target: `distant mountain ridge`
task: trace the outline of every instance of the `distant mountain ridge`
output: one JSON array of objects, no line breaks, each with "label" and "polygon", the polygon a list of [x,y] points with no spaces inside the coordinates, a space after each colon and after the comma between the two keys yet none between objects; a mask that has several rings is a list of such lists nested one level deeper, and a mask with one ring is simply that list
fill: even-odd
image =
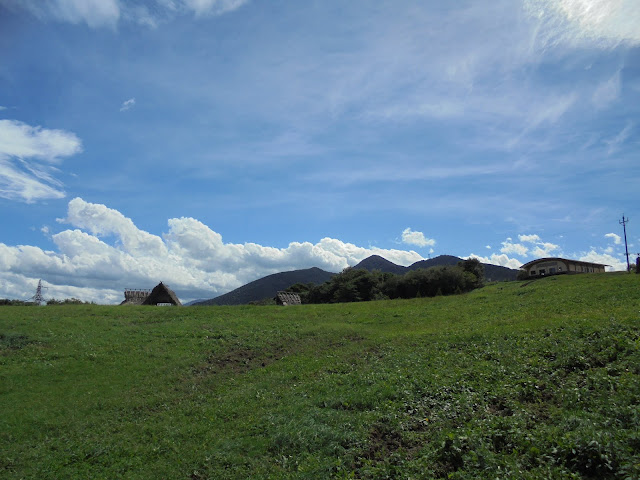
[{"label": "distant mountain ridge", "polygon": [[371,272],[374,271],[380,271],[384,273],[391,273],[401,275],[406,273],[408,267],[400,266],[393,263],[377,255],[372,255],[359,263],[352,268],[357,269],[363,269]]},{"label": "distant mountain ridge", "polygon": [[[370,271],[378,270],[384,273],[392,273],[401,275],[411,271],[423,268],[428,268],[436,266],[454,266],[464,259],[455,256],[447,255],[441,255],[430,259],[418,261],[407,267],[397,265],[379,256],[375,255],[362,261],[353,267],[355,269],[364,269]],[[509,281],[516,280],[519,270],[512,269],[505,267],[483,263],[486,281]]]},{"label": "distant mountain ridge", "polygon": [[249,283],[223,295],[207,300],[197,302],[193,304],[198,306],[207,305],[236,305],[247,304],[251,302],[275,297],[278,291],[284,290],[297,283],[308,283],[321,284],[331,279],[336,274],[328,272],[316,267],[307,269],[297,270],[272,274]]},{"label": "distant mountain ridge", "polygon": [[[202,306],[207,305],[240,305],[275,297],[278,291],[284,290],[297,283],[308,283],[321,284],[327,282],[336,274],[314,267],[312,268],[272,274],[249,283],[230,292],[208,300],[196,301],[192,305]],[[389,261],[378,255],[373,255],[363,260],[351,268],[402,275],[410,271],[437,266],[454,266],[463,259],[448,255],[441,255],[430,259],[418,261],[407,267],[401,266]],[[518,271],[510,268],[483,263],[486,281],[507,281],[516,280]]]}]

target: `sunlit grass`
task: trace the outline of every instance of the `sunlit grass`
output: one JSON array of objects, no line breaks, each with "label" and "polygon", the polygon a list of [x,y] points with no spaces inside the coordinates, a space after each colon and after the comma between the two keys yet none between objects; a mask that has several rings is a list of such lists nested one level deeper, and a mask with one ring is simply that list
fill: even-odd
[{"label": "sunlit grass", "polygon": [[179,308],[71,306],[0,307],[0,477],[9,478],[502,478],[638,478],[640,474],[640,353],[640,278],[624,274],[551,277],[528,284],[521,282],[495,284],[462,296],[353,304],[282,307],[209,307]]}]

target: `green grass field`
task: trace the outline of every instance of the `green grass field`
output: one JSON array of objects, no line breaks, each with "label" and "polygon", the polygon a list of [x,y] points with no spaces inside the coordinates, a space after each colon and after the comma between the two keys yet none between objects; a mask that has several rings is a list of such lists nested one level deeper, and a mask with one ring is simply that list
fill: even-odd
[{"label": "green grass field", "polygon": [[621,274],[554,276],[537,281],[494,284],[465,295],[412,300],[286,307],[208,307],[174,308],[96,306],[0,307],[0,478],[77,479],[385,478],[521,479],[640,478],[640,276]]}]

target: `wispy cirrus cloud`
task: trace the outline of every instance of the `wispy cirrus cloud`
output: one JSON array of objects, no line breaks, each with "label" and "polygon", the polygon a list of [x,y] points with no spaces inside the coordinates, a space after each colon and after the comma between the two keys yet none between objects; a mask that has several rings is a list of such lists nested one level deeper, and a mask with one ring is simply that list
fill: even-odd
[{"label": "wispy cirrus cloud", "polygon": [[621,91],[621,76],[620,71],[618,71],[608,79],[603,81],[595,90],[592,96],[592,103],[598,108],[605,108],[619,98]]},{"label": "wispy cirrus cloud", "polygon": [[612,48],[622,43],[633,45],[640,45],[640,30],[638,26],[640,19],[637,2],[633,0],[525,0],[525,5],[530,15],[540,20],[540,27],[538,31],[536,40],[543,46],[554,46],[561,43],[573,45],[594,45],[600,48]]},{"label": "wispy cirrus cloud", "polygon": [[627,140],[630,136],[634,126],[630,121],[616,136],[610,139],[604,141],[607,146],[607,154],[611,155],[618,151],[618,150]]},{"label": "wispy cirrus cloud", "polygon": [[0,120],[0,197],[31,203],[38,200],[54,198],[61,198],[65,196],[62,183],[54,177],[56,170],[55,165],[60,163],[61,158],[73,155],[82,151],[82,143],[74,133],[62,130],[46,129],[38,126],[34,127],[16,120]]},{"label": "wispy cirrus cloud", "polygon": [[22,8],[30,12],[42,20],[50,20],[48,19],[76,24],[84,23],[93,28],[106,27],[115,27],[120,19],[121,13],[121,9],[118,0],[52,0],[45,2],[37,0],[0,0],[0,4],[14,9]]},{"label": "wispy cirrus cloud", "polygon": [[235,10],[248,3],[248,0],[183,0],[184,5],[193,11],[197,16],[210,15],[220,15]]},{"label": "wispy cirrus cloud", "polygon": [[515,164],[504,163],[466,164],[455,166],[436,165],[430,166],[417,165],[409,158],[406,165],[396,164],[371,165],[365,170],[359,168],[351,170],[345,169],[339,171],[333,170],[315,172],[304,177],[308,181],[328,182],[334,185],[349,185],[362,183],[383,182],[412,182],[428,180],[436,180],[457,179],[465,177],[480,177],[497,175],[512,172],[519,167]]},{"label": "wispy cirrus cloud", "polygon": [[123,102],[120,108],[120,112],[128,111],[129,110],[134,106],[136,102],[135,98],[131,98]]},{"label": "wispy cirrus cloud", "polygon": [[107,27],[114,28],[123,20],[154,28],[180,14],[192,13],[197,17],[222,15],[242,7],[249,0],[156,0],[156,4],[151,8],[144,4],[135,4],[118,0],[49,0],[45,2],[38,0],[0,0],[0,6],[5,6],[9,8],[26,10],[42,20],[52,20],[77,24],[83,23],[92,28],[98,28]]}]

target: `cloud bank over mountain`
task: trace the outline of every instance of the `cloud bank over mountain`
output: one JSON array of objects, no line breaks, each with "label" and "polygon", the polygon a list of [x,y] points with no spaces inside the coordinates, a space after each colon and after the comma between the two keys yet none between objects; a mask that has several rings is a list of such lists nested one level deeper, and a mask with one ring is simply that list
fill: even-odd
[{"label": "cloud bank over mountain", "polygon": [[[28,245],[10,246],[0,242],[0,297],[26,299],[32,295],[40,278],[50,287],[47,296],[57,298],[77,298],[104,303],[117,303],[122,300],[124,288],[149,288],[163,280],[184,300],[215,297],[264,276],[280,272],[315,267],[336,273],[373,255],[378,255],[398,265],[408,266],[425,258],[414,250],[386,249],[369,246],[362,247],[333,238],[326,237],[317,242],[292,242],[282,249],[248,242],[242,244],[225,242],[220,234],[193,217],[168,218],[168,231],[158,236],[138,228],[133,220],[103,204],[91,203],[76,197],[68,203],[67,216],[56,219],[59,225],[72,227],[52,234],[50,227],[43,227],[41,232],[49,237],[55,249],[48,250]],[[502,253],[486,257],[470,254],[484,262],[518,269],[525,259],[563,253],[559,246],[542,241],[538,234],[519,235],[519,244],[508,238],[503,242]],[[579,255],[582,260],[605,263],[620,269],[624,268],[620,259],[613,256],[613,250],[599,251],[594,248]],[[436,240],[426,238],[423,233],[407,228],[402,232],[404,243],[427,247],[434,245]],[[606,234],[613,244],[619,243],[617,236]]]},{"label": "cloud bank over mountain", "polygon": [[371,255],[380,255],[400,265],[409,265],[424,258],[414,251],[361,247],[332,238],[324,238],[315,244],[310,242],[292,242],[285,248],[268,247],[252,243],[236,244],[224,242],[222,236],[194,218],[181,217],[168,220],[168,231],[159,237],[138,228],[131,219],[114,209],[75,198],[68,203],[67,217],[58,219],[60,224],[73,227],[54,234],[50,237],[57,250],[45,250],[32,246],[10,246],[0,243],[0,269],[3,282],[0,288],[0,297],[25,298],[31,296],[38,279],[43,278],[50,287],[49,296],[66,297],[70,296],[112,304],[121,299],[124,288],[148,288],[161,281],[168,283],[183,298],[213,297],[231,290],[258,278],[278,272],[313,267],[335,272],[356,264]]}]

